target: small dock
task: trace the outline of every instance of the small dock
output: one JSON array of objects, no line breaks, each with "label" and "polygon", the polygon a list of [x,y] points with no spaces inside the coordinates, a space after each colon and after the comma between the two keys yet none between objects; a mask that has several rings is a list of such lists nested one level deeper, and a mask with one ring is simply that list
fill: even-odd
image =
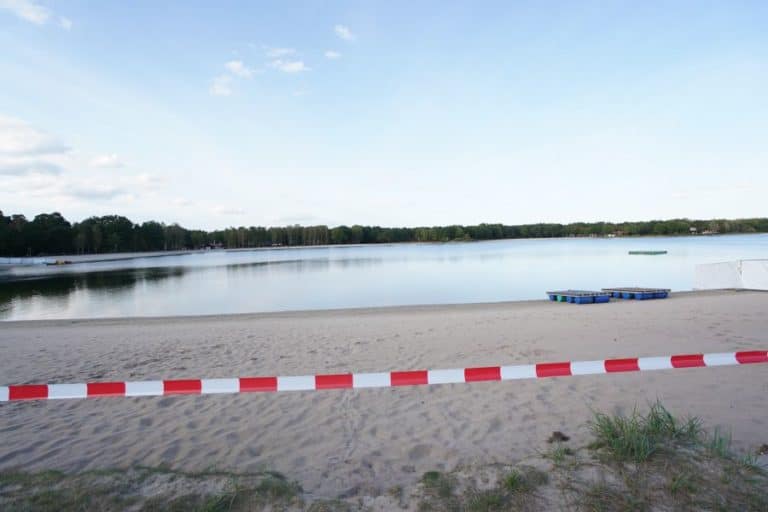
[{"label": "small dock", "polygon": [[617,298],[641,300],[658,299],[662,299],[667,298],[671,290],[669,289],[652,288],[630,287],[626,287],[622,288],[603,288],[602,291],[611,295],[611,297]]},{"label": "small dock", "polygon": [[561,291],[550,291],[546,292],[551,301],[573,303],[578,304],[607,303],[610,299],[610,294],[604,291],[576,290],[563,290]]}]

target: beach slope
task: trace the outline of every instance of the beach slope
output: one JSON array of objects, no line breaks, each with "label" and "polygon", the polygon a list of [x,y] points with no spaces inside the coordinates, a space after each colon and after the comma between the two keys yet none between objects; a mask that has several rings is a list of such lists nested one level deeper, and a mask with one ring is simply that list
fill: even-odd
[{"label": "beach slope", "polygon": [[[410,485],[429,469],[449,470],[460,464],[505,462],[524,458],[546,448],[546,440],[554,429],[567,433],[575,444],[586,442],[591,411],[626,412],[660,398],[675,415],[697,415],[710,425],[731,430],[736,446],[747,450],[766,442],[768,393],[765,365],[740,366],[534,380],[383,389],[210,396],[186,396],[5,403],[0,405],[0,468],[77,470],[162,464],[181,470],[281,471],[316,495],[334,496],[367,486]],[[768,344],[768,293],[723,291],[675,294],[668,300],[624,301],[582,306],[541,301],[471,305],[414,307],[202,317],[71,321],[11,322],[0,325],[0,384],[7,384],[304,374],[440,368],[765,349]]]}]

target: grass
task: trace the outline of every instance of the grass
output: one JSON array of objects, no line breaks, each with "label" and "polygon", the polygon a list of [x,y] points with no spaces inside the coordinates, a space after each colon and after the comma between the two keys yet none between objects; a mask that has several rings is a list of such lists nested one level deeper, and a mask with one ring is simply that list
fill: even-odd
[{"label": "grass", "polygon": [[721,433],[717,427],[713,432],[713,433],[706,442],[707,447],[712,455],[723,458],[728,457],[731,452],[731,446],[732,440],[730,435]]},{"label": "grass", "polygon": [[732,449],[731,437],[717,429],[707,434],[698,418],[678,419],[657,401],[644,414],[634,411],[630,416],[595,414],[590,426],[595,441],[588,446],[598,457],[594,465],[606,479],[600,482],[574,481],[569,484],[569,492],[580,510],[649,510],[659,506],[682,510],[728,510],[761,511],[768,510],[768,475],[756,465],[756,458],[752,455],[738,455]]},{"label": "grass", "polygon": [[526,468],[522,471],[517,469],[512,470],[506,477],[503,482],[505,490],[513,494],[517,494],[530,492],[538,487],[547,483],[549,478],[548,474],[534,468]]},{"label": "grass", "polygon": [[312,503],[307,510],[309,512],[345,512],[352,511],[353,509],[351,504],[338,500],[319,500]]},{"label": "grass", "polygon": [[649,412],[643,415],[635,411],[629,416],[616,415],[612,416],[600,413],[596,413],[589,426],[595,439],[591,446],[596,449],[602,448],[614,459],[620,462],[630,462],[641,463],[647,461],[659,451],[669,447],[683,443],[694,443],[700,440],[701,424],[697,418],[689,418],[681,421],[677,419],[658,402],[651,405]]},{"label": "grass", "polygon": [[[569,448],[559,441],[530,463],[549,469],[545,472],[532,465],[495,464],[445,472],[427,471],[413,488],[394,487],[371,498],[390,500],[389,509],[404,508],[413,510],[413,499],[419,511],[448,512],[493,512],[510,510],[639,511],[652,510],[711,511],[732,510],[762,512],[768,510],[768,475],[760,468],[755,454],[739,454],[733,450],[731,436],[717,428],[708,433],[697,418],[678,419],[657,401],[642,413],[636,410],[627,416],[596,413],[589,425],[594,440],[587,446]],[[0,472],[0,511],[79,511],[89,510],[186,511],[215,512],[256,510],[329,512],[366,510],[364,496],[304,501],[302,488],[279,473],[268,471],[243,475],[214,469],[193,473],[176,471],[166,467],[139,467],[126,470],[110,469],[73,474],[56,471],[29,472],[13,471]]]},{"label": "grass", "polygon": [[422,475],[422,483],[425,489],[435,494],[440,498],[446,499],[452,496],[455,483],[453,479],[443,473],[436,471],[428,471]]},{"label": "grass", "polygon": [[533,467],[522,466],[500,475],[495,486],[487,489],[479,489],[474,485],[465,482],[463,492],[457,492],[457,478],[437,471],[429,471],[423,475],[421,481],[425,492],[422,500],[419,504],[419,511],[478,512],[490,512],[512,510],[524,510],[531,502],[537,488],[547,483],[548,479],[547,474]]},{"label": "grass", "polygon": [[558,443],[554,447],[544,454],[544,457],[551,460],[556,466],[564,464],[568,458],[573,456],[574,452],[571,448]]},{"label": "grass", "polygon": [[583,492],[578,503],[577,510],[588,512],[619,511],[626,512],[641,512],[649,510],[649,504],[645,502],[636,500],[633,496],[629,495],[614,487],[603,482],[590,484]]},{"label": "grass", "polygon": [[504,495],[495,490],[484,491],[476,492],[469,496],[464,509],[470,512],[488,512],[500,510],[504,510],[505,500]]},{"label": "grass", "polygon": [[671,476],[668,486],[669,492],[673,495],[690,494],[696,492],[697,488],[694,482],[694,475],[688,471],[685,471]]},{"label": "grass", "polygon": [[[297,484],[274,472],[239,474],[217,471],[190,473],[161,468],[138,467],[128,470],[102,470],[71,474],[55,471],[46,471],[34,473],[11,471],[0,472],[0,507],[4,512],[29,511],[49,511],[76,512],[89,510],[118,511],[128,508],[149,512],[158,511],[176,511],[219,512],[252,510],[267,506],[274,510],[286,509],[297,502],[301,489]],[[142,489],[161,489],[150,496],[143,494]]]}]

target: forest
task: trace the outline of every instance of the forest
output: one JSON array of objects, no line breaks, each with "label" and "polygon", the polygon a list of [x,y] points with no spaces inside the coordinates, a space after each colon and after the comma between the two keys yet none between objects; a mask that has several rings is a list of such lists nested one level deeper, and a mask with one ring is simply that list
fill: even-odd
[{"label": "forest", "polygon": [[59,213],[41,213],[30,220],[22,214],[5,215],[0,210],[0,256],[46,256],[68,254],[91,254],[120,252],[171,251],[211,248],[254,248],[258,247],[385,243],[470,241],[524,238],[635,236],[691,235],[768,232],[768,218],[692,220],[679,219],[613,223],[609,222],[546,223],[517,225],[493,224],[435,226],[431,227],[384,227],[359,225],[330,227],[323,225],[309,226],[257,227],[233,227],[211,231],[185,228],[177,224],[167,224],[155,221],[136,223],[125,217],[117,215],[90,217],[79,222],[70,222]]}]

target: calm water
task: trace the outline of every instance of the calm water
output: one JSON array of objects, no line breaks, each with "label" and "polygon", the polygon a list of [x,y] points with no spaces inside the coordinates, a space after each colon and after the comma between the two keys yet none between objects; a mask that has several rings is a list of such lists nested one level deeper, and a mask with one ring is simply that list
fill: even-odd
[{"label": "calm water", "polygon": [[[490,242],[278,249],[231,252],[222,251],[111,262],[74,264],[64,267],[29,267],[0,271],[0,320],[213,314],[397,305],[484,302],[544,298],[545,290],[571,288],[594,289],[612,286],[646,286],[691,290],[695,264],[730,260],[768,257],[768,235],[735,235],[731,236],[674,238],[509,240]],[[669,250],[663,256],[629,256],[628,250]]]}]

